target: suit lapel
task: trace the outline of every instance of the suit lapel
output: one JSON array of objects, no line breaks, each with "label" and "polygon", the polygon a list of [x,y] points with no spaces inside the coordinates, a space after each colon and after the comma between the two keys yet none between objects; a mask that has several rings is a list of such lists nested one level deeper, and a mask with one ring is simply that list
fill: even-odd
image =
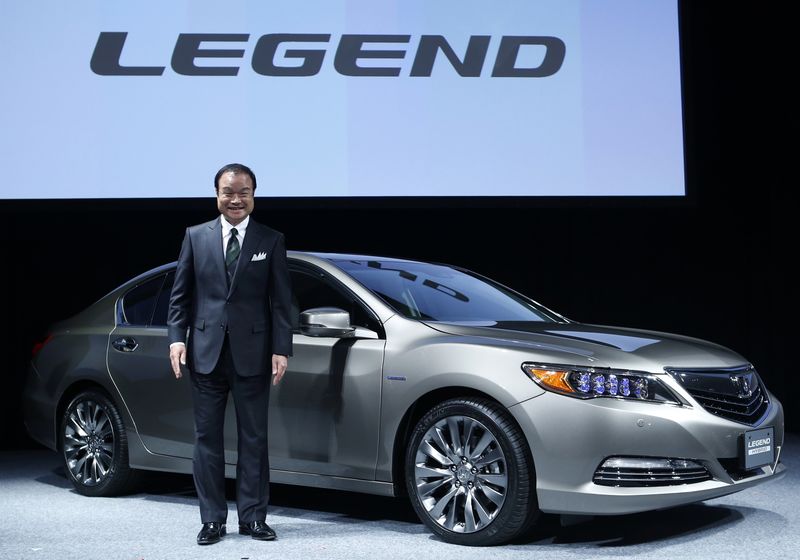
[{"label": "suit lapel", "polygon": [[249,265],[253,255],[260,242],[263,237],[263,233],[259,225],[251,218],[245,234],[233,279],[229,291],[229,296],[233,293],[237,285],[239,279],[243,273],[245,268]]},{"label": "suit lapel", "polygon": [[218,282],[222,282],[224,286],[227,282],[227,277],[224,259],[224,252],[222,246],[222,237],[221,218],[209,222],[208,227],[207,243],[209,243],[209,249],[212,256],[212,261],[215,275],[218,276]]}]

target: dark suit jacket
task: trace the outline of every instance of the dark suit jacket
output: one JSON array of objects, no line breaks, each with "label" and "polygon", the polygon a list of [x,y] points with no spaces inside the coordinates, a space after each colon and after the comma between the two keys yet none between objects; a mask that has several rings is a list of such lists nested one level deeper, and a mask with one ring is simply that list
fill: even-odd
[{"label": "dark suit jacket", "polygon": [[[229,334],[230,347],[237,373],[244,376],[271,374],[271,354],[291,356],[292,352],[292,337],[290,317],[291,289],[283,234],[250,219],[244,238],[235,274],[229,289],[226,276],[220,219],[187,228],[180,253],[168,313],[169,342],[187,342],[187,366],[196,373],[211,373],[219,358],[226,330]],[[266,254],[265,258],[253,261],[253,256]]]}]

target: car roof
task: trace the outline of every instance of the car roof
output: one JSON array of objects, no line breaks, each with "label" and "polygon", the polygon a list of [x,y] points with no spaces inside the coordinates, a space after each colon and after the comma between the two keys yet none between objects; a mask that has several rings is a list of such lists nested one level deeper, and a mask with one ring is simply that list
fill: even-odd
[{"label": "car roof", "polygon": [[[456,265],[431,261],[424,261],[394,257],[348,253],[339,253],[287,250],[287,257],[312,263],[316,261],[326,261],[330,263],[339,260],[349,260],[354,261],[371,260],[428,264],[444,266],[486,278],[480,275]],[[139,283],[161,273],[169,272],[177,266],[177,260],[149,270],[129,280],[108,293],[98,302],[111,296],[119,297],[120,292],[127,290]],[[334,263],[328,266],[338,267]],[[556,315],[561,316],[555,312],[549,311]],[[505,288],[514,291],[513,289],[507,287]]]},{"label": "car roof", "polygon": [[417,260],[397,257],[390,257],[384,256],[347,253],[314,252],[310,251],[287,251],[287,256],[295,256],[310,255],[319,258],[331,261],[336,260],[379,260],[386,261],[409,262],[422,262]]},{"label": "car roof", "polygon": [[[375,260],[401,262],[422,262],[416,260],[392,257],[351,253],[338,253],[307,251],[299,251],[291,250],[287,252],[287,257],[311,261],[315,258],[328,261],[343,260]],[[159,274],[168,272],[176,267],[178,261],[173,261],[148,270],[128,280],[107,294],[110,295],[118,290],[132,286]],[[442,264],[446,266],[452,266],[441,263],[427,263],[430,264]],[[313,257],[310,259],[303,259],[303,257]]]}]

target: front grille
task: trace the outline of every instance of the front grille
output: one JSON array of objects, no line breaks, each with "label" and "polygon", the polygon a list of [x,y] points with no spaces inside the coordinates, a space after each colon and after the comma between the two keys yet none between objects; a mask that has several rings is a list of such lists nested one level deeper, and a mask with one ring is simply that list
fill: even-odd
[{"label": "front grille", "polygon": [[689,484],[710,480],[712,477],[705,467],[693,461],[667,458],[632,458],[614,457],[606,460],[598,467],[593,477],[593,482],[599,485],[621,487],[647,487]]},{"label": "front grille", "polygon": [[710,370],[706,369],[677,369],[667,368],[667,370],[705,410],[717,416],[748,425],[756,425],[768,410],[769,402],[766,391],[754,368],[749,365],[743,367]]}]

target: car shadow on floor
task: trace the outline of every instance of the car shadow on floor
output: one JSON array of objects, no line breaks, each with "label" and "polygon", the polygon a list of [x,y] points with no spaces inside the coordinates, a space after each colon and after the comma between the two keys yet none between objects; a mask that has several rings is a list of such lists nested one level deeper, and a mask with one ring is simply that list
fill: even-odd
[{"label": "car shadow on floor", "polygon": [[[534,530],[526,537],[507,546],[527,548],[554,545],[582,545],[591,547],[621,547],[654,543],[665,540],[682,540],[698,538],[711,531],[739,523],[748,515],[756,513],[748,509],[699,503],[669,509],[628,515],[586,517],[582,521],[563,526],[558,515],[542,515]],[[284,515],[291,515],[291,510],[303,510],[337,515],[341,520],[395,522],[422,526],[407,499],[280,484],[271,484],[270,507],[288,508]],[[136,492],[129,497],[183,505],[197,503],[192,475],[152,472],[143,472],[138,483]],[[72,488],[62,468],[58,466],[46,476],[36,478],[40,482],[61,488]],[[229,502],[236,503],[235,480],[226,480],[226,497]]]},{"label": "car shadow on floor", "polygon": [[[270,487],[270,506],[338,514],[343,517],[366,521],[397,521],[407,523],[421,524],[407,499],[402,499],[373,495],[272,483]],[[132,496],[160,502],[186,503],[187,499],[193,500],[197,498],[192,475],[157,472],[141,471]],[[37,481],[61,488],[67,488],[76,494],[62,467],[55,467],[48,475],[37,478]],[[236,498],[235,480],[226,479],[226,500],[235,504]]]},{"label": "car shadow on floor", "polygon": [[581,544],[596,547],[620,547],[652,543],[664,540],[682,540],[697,538],[710,531],[715,531],[724,527],[737,524],[744,520],[746,514],[738,508],[697,503],[664,510],[625,515],[586,517],[584,521],[566,526],[561,525],[559,516],[553,515],[544,516],[536,528],[527,538],[521,540],[516,544],[560,545]]}]

